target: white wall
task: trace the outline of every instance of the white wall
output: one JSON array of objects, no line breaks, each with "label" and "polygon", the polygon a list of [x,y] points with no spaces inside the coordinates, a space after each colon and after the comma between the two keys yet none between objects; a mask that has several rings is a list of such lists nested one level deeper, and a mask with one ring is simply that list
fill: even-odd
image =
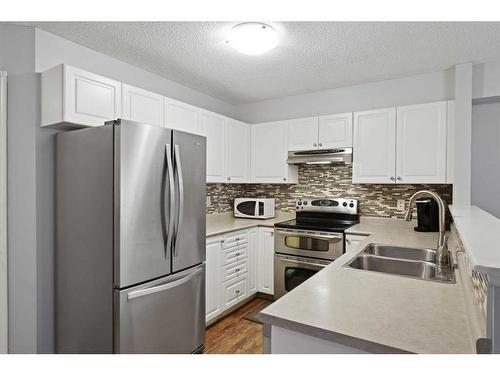
[{"label": "white wall", "polygon": [[37,87],[38,77],[34,74],[35,52],[35,37],[33,28],[10,25],[0,25],[0,69],[8,71],[8,118],[7,123],[8,159],[7,163],[8,183],[8,253],[9,331],[8,344],[9,352],[18,353],[35,353],[37,349],[37,254],[36,231],[36,137],[38,104]]},{"label": "white wall", "polygon": [[174,99],[231,117],[233,116],[233,106],[223,101],[169,80],[83,46],[42,30],[36,29],[36,71],[41,72],[59,64],[65,63],[98,74],[158,93]]},{"label": "white wall", "polygon": [[235,106],[235,116],[245,122],[254,123],[303,117],[356,111],[379,108],[390,106],[411,104],[454,99],[454,70],[447,70],[401,78],[335,89],[326,90],[307,94],[287,97],[240,105]]},{"label": "white wall", "polygon": [[473,100],[478,101],[485,98],[500,97],[500,61],[492,61],[473,65],[473,75],[472,96]]},{"label": "white wall", "polygon": [[472,204],[476,205],[493,215],[500,218],[500,103],[474,105],[472,108]]}]

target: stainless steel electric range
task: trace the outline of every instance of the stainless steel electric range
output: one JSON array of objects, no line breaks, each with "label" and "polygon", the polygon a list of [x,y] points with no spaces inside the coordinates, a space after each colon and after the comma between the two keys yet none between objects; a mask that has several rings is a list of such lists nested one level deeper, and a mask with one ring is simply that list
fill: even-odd
[{"label": "stainless steel electric range", "polygon": [[303,198],[296,201],[296,219],[275,224],[275,236],[274,245],[275,249],[274,270],[274,297],[279,298],[300,284],[323,268],[335,259],[341,256],[345,250],[345,236],[344,231],[351,226],[359,222],[358,203],[356,199],[344,198]]}]

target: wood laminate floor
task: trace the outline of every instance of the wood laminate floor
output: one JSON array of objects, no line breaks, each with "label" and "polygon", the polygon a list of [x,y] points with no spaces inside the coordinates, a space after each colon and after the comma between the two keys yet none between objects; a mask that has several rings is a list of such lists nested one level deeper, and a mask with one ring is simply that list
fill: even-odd
[{"label": "wood laminate floor", "polygon": [[205,349],[205,354],[263,354],[263,337],[262,333],[263,327],[261,324],[249,321],[242,318],[245,314],[256,309],[260,309],[261,306],[266,303],[266,299],[256,298],[217,322],[207,328],[206,332]]}]

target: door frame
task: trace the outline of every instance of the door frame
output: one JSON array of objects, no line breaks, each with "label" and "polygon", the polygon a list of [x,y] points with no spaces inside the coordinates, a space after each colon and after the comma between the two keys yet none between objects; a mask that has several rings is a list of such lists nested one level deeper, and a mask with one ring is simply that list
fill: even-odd
[{"label": "door frame", "polygon": [[7,72],[0,70],[0,353],[8,353],[8,347],[8,274],[7,269],[8,265],[7,260],[7,171]]}]

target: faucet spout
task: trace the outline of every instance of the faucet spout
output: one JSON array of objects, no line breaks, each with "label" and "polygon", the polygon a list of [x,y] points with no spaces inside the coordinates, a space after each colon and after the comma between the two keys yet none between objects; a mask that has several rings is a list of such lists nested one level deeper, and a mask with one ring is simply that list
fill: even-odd
[{"label": "faucet spout", "polygon": [[445,206],[443,201],[439,195],[434,192],[426,190],[416,192],[409,200],[408,207],[404,219],[407,221],[411,221],[413,208],[417,199],[425,197],[430,197],[436,200],[438,205],[439,227],[439,234],[437,246],[437,263],[441,265],[446,265],[449,261],[449,257],[447,245],[447,237],[445,231]]}]

